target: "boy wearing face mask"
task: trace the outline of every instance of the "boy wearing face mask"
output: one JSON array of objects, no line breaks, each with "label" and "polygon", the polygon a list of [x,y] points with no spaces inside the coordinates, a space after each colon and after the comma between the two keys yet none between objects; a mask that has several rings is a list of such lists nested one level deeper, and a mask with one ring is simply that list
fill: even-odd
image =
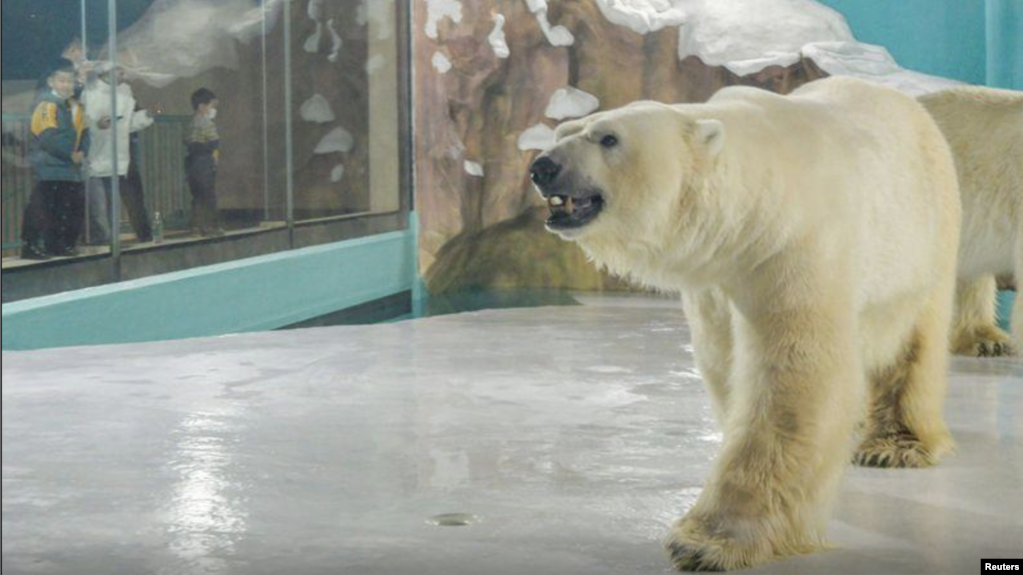
[{"label": "boy wearing face mask", "polygon": [[220,226],[216,197],[216,176],[219,159],[219,136],[214,122],[218,104],[217,96],[207,88],[200,88],[191,95],[191,103],[195,113],[185,140],[187,152],[185,163],[187,179],[192,197],[192,229],[203,236],[219,236],[224,234]]},{"label": "boy wearing face mask", "polygon": [[63,257],[76,255],[75,244],[81,231],[84,217],[84,199],[82,169],[89,146],[89,134],[82,106],[74,99],[75,81],[75,66],[69,61],[62,59],[51,67],[40,89],[32,108],[30,158],[36,183],[23,214],[21,258],[36,260],[47,260],[50,255]]}]

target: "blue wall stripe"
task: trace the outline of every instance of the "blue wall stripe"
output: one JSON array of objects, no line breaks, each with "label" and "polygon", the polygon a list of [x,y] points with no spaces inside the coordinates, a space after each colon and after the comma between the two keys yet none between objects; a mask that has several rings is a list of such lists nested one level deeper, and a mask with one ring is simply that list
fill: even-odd
[{"label": "blue wall stripe", "polygon": [[407,230],[209,266],[6,304],[2,306],[2,349],[9,350],[163,340],[273,329],[413,289],[416,281],[416,230],[414,225]]}]

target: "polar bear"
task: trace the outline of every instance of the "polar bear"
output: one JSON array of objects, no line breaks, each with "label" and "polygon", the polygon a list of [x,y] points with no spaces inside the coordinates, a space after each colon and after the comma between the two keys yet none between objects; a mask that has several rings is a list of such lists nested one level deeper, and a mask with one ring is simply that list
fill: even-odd
[{"label": "polar bear", "polygon": [[1019,284],[1023,279],[1023,92],[971,86],[956,88],[922,96],[920,100],[934,118],[949,142],[958,170],[963,208],[963,219],[959,255],[959,280],[952,334],[952,349],[957,354],[981,356],[1009,355],[1023,351],[1023,286],[1018,286],[1012,322],[1013,338],[996,325],[996,276],[1014,276]]},{"label": "polar bear", "polygon": [[683,570],[741,569],[780,556],[811,551],[824,545],[824,527],[842,470],[851,458],[863,466],[920,467],[934,464],[954,446],[943,417],[960,214],[955,167],[945,139],[922,105],[903,93],[850,78],[831,78],[807,84],[786,97],[748,87],[726,87],[705,104],[670,105],[640,102],[559,125],[555,143],[531,163],[531,180],[550,206],[547,229],[578,244],[600,266],[653,288],[679,292],[693,333],[697,360],[724,432],[724,444],[700,498],[673,528],[666,542],[674,567]]}]

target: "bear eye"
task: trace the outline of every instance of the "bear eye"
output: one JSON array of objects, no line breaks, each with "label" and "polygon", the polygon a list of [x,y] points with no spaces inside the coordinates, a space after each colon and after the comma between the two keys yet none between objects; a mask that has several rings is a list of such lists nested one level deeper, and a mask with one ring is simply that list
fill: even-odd
[{"label": "bear eye", "polygon": [[612,148],[618,145],[619,141],[616,135],[608,134],[601,138],[600,145],[605,148]]}]

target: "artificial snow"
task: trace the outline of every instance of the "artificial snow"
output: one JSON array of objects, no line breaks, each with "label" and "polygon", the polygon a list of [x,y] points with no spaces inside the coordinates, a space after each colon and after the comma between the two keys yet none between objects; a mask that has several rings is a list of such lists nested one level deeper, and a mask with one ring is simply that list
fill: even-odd
[{"label": "artificial snow", "polygon": [[340,182],[344,174],[345,169],[343,164],[338,164],[332,169],[330,177],[332,183],[336,183]]},{"label": "artificial snow", "polygon": [[144,81],[156,80],[162,86],[179,77],[190,77],[217,67],[236,69],[239,62],[235,40],[250,39],[258,35],[262,19],[270,16],[279,3],[275,2],[264,11],[253,13],[251,0],[156,0],[139,21],[118,35],[119,50],[132,53],[140,68],[161,75],[154,77],[138,76]]},{"label": "artificial snow", "polygon": [[535,125],[521,133],[516,144],[521,151],[535,150],[545,150],[551,147],[555,142],[555,134],[553,129],[544,124],[540,123]]},{"label": "artificial snow", "polygon": [[340,36],[336,31],[334,25],[334,20],[330,19],[327,23],[327,29],[330,34],[332,43],[331,52],[327,59],[331,62],[336,62],[338,59],[340,54],[340,50],[342,46],[342,40]]},{"label": "artificial snow", "polygon": [[484,177],[484,170],[481,164],[474,162],[466,160],[464,163],[464,169],[466,173],[473,176],[480,177]]},{"label": "artificial snow", "polygon": [[[883,48],[857,42],[843,16],[838,12],[813,0],[605,0],[595,0],[602,14],[611,22],[644,34],[671,27],[678,27],[678,58],[695,56],[708,65],[721,66],[740,76],[753,74],[771,66],[790,66],[806,56],[831,75],[850,75],[885,84],[915,95],[959,84],[954,81],[902,69]],[[531,6],[545,4],[542,0],[528,0]]]},{"label": "artificial snow", "polygon": [[856,42],[822,42],[805,45],[801,51],[803,56],[812,60],[823,70],[832,75],[853,76],[889,86],[915,96],[962,85],[962,82],[940,77],[923,74],[901,68],[884,47]]},{"label": "artificial snow", "polygon": [[853,41],[852,34],[842,15],[832,9],[811,0],[752,0],[725,2],[682,1],[691,11],[691,16],[679,29],[678,55],[680,59],[693,55],[697,56],[708,65],[723,66],[740,76],[755,73],[771,65],[787,66],[798,61],[800,50],[807,43],[825,41]]},{"label": "artificial snow", "polygon": [[529,10],[536,18],[546,38],[551,45],[558,47],[569,46],[574,44],[574,37],[570,31],[563,26],[551,26],[547,16],[548,6],[546,0],[525,0]]},{"label": "artificial snow", "polygon": [[354,138],[348,131],[341,127],[337,127],[323,137],[314,150],[314,154],[346,153],[352,150],[354,146]]},{"label": "artificial snow", "polygon": [[678,2],[673,3],[669,0],[595,0],[602,14],[610,21],[615,24],[628,27],[641,34],[652,32],[668,27],[681,25],[684,21],[686,14]]},{"label": "artificial snow", "polygon": [[319,22],[323,20],[323,8],[324,0],[309,0],[307,11],[308,17],[314,21]]},{"label": "artificial snow", "polygon": [[304,44],[303,49],[308,53],[318,53],[322,35],[323,27],[321,23],[317,22],[314,31],[307,39]]},{"label": "artificial snow", "polygon": [[[709,65],[725,67],[737,75],[751,75],[771,66],[788,66],[806,56],[831,75],[853,75],[895,87],[915,95],[957,83],[902,69],[883,49],[856,42],[842,14],[813,0],[595,0],[602,15],[611,22],[643,34],[677,27],[679,58],[696,56]],[[212,68],[238,69],[238,42],[249,42],[275,26],[285,0],[268,0],[254,8],[252,0],[156,0],[141,19],[119,35],[120,48],[134,55],[138,65],[134,77],[159,88],[181,77],[195,77]],[[462,3],[458,0],[425,0],[427,7],[426,36],[437,40],[439,24],[445,18],[457,23],[462,22]],[[555,46],[573,45],[574,37],[566,27],[550,25],[547,0],[524,0],[550,43]],[[365,0],[358,5],[360,23],[378,17],[383,24],[394,20],[389,3]],[[488,40],[498,58],[505,54],[503,16],[497,14]],[[320,24],[325,16],[325,0],[307,0],[308,17]],[[339,59],[341,39],[328,20],[325,26],[332,39],[331,62]],[[309,51],[319,51],[321,38],[315,32],[303,46]],[[390,34],[390,25],[380,25],[378,34]]]},{"label": "artificial snow", "polygon": [[426,0],[427,4],[427,21],[425,27],[425,32],[428,37],[432,39],[438,39],[438,25],[441,20],[446,17],[457,23],[461,22],[462,16],[462,6],[460,0]]},{"label": "artificial snow", "polygon": [[441,74],[447,73],[452,67],[450,60],[441,52],[435,52],[431,60],[433,67]]},{"label": "artificial snow", "polygon": [[503,29],[505,22],[505,17],[501,14],[496,14],[492,17],[495,23],[495,27],[489,35],[488,40],[495,54],[499,58],[508,58],[510,54],[510,50],[506,41],[505,34]]},{"label": "artificial snow", "polygon": [[600,107],[599,99],[591,94],[573,87],[557,89],[552,96],[546,109],[545,116],[557,120],[582,117],[590,114]]},{"label": "artificial snow", "polygon": [[328,123],[335,120],[335,116],[328,101],[321,94],[315,94],[304,102],[300,108],[300,115],[303,120],[316,123]]}]

